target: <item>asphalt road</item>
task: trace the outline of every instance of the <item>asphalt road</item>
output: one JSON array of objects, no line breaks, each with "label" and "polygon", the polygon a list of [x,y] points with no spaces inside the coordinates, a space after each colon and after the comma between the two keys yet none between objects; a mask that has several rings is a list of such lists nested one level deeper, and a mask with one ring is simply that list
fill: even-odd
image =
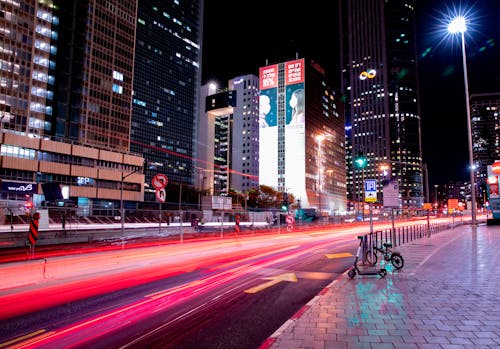
[{"label": "asphalt road", "polygon": [[[124,260],[111,274],[102,257],[97,262],[96,251],[88,261],[88,269],[95,269],[95,273],[86,271],[85,277],[67,272],[64,281],[58,278],[42,290],[25,290],[24,297],[50,298],[61,299],[62,303],[4,320],[0,322],[0,349],[7,343],[16,344],[16,348],[27,348],[36,343],[37,348],[71,347],[80,348],[257,348],[275,331],[327,285],[353,264],[359,232],[311,232],[306,233],[229,239],[212,243],[185,244],[189,251],[171,246],[153,246],[127,250],[105,251],[107,258]],[[78,270],[66,256],[64,260],[69,269]],[[85,260],[85,255],[80,254],[77,258]]]}]

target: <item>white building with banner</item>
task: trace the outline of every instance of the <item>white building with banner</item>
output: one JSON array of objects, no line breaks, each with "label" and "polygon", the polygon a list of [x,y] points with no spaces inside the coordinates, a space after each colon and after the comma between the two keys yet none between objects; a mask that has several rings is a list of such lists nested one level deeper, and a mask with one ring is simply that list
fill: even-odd
[{"label": "white building with banner", "polygon": [[289,61],[261,67],[259,71],[259,85],[260,89],[259,104],[259,184],[272,187],[279,191],[293,194],[303,208],[315,208],[325,213],[340,214],[346,212],[345,134],[345,130],[342,104],[328,80],[324,69],[315,62],[302,59]]}]

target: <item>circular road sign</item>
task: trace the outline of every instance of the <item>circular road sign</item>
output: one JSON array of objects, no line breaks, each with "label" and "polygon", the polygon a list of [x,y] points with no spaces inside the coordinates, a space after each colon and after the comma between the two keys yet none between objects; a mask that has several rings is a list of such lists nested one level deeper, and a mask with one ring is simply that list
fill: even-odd
[{"label": "circular road sign", "polygon": [[166,197],[166,193],[164,188],[160,188],[162,189],[156,189],[156,196],[157,202],[163,203],[164,202],[165,202]]},{"label": "circular road sign", "polygon": [[157,189],[161,189],[165,188],[168,183],[168,179],[166,175],[164,174],[157,174],[153,177],[152,181],[152,185]]}]

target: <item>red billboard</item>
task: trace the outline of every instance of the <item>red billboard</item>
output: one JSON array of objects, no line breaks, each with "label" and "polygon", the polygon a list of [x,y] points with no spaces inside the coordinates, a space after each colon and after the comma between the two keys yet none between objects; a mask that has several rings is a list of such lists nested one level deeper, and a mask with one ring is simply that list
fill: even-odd
[{"label": "red billboard", "polygon": [[289,61],[285,63],[285,84],[287,85],[300,83],[304,82],[304,75],[305,77],[304,68],[304,59],[298,59],[300,60]]},{"label": "red billboard", "polygon": [[271,88],[277,88],[278,84],[278,65],[269,65],[271,66],[261,67],[259,70],[260,86],[259,84],[260,90],[263,90]]}]

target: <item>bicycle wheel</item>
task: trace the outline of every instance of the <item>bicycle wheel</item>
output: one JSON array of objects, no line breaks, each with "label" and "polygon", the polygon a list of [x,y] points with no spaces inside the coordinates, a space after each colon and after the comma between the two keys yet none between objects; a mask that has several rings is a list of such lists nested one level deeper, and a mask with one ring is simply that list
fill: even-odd
[{"label": "bicycle wheel", "polygon": [[372,255],[371,250],[367,250],[365,256],[365,258],[366,262],[372,265],[375,265],[377,262],[377,254],[374,252]]},{"label": "bicycle wheel", "polygon": [[404,260],[402,256],[398,253],[393,253],[390,260],[391,260],[392,265],[397,269],[401,269],[404,265]]}]

